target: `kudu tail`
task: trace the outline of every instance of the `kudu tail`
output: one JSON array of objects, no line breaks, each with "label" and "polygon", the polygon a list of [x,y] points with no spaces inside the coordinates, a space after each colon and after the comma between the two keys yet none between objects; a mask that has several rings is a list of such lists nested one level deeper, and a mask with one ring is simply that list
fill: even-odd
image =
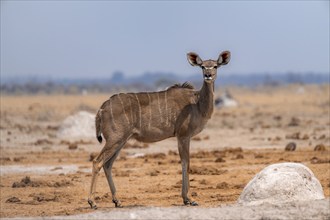
[{"label": "kudu tail", "polygon": [[102,142],[101,127],[101,117],[102,109],[100,109],[97,113],[95,118],[95,122],[96,134],[97,139],[99,142],[100,143]]}]

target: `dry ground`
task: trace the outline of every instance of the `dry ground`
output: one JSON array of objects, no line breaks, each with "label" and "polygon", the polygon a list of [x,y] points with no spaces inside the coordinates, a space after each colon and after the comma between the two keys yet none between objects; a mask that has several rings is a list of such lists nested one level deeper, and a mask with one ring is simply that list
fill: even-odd
[{"label": "dry ground", "polygon": [[[204,131],[191,141],[191,160],[190,191],[191,197],[199,203],[201,207],[217,207],[221,205],[235,203],[244,187],[254,175],[269,164],[284,162],[300,162],[308,166],[320,181],[326,197],[330,197],[330,180],[329,85],[317,86],[310,86],[289,85],[291,86],[249,89],[243,88],[229,88],[239,102],[239,106],[235,108],[216,109],[214,115]],[[97,152],[103,147],[94,139],[64,140],[57,138],[56,131],[64,118],[81,110],[95,112],[102,103],[110,95],[98,94],[100,95],[70,96],[61,95],[41,96],[1,96],[1,139],[0,146],[1,152],[0,161],[1,165],[0,198],[0,217],[70,215],[92,212],[87,203],[87,199],[91,177],[90,155]],[[114,165],[114,180],[116,184],[118,196],[126,208],[158,206],[162,207],[181,206],[182,202],[180,194],[181,186],[180,160],[177,151],[175,138],[143,146],[139,144],[125,147]],[[109,211],[114,209],[106,179],[102,171],[97,186],[97,201],[100,210]],[[284,151],[285,146],[290,142],[294,142],[298,145],[296,151]],[[323,145],[320,151],[313,151],[316,145]]]}]

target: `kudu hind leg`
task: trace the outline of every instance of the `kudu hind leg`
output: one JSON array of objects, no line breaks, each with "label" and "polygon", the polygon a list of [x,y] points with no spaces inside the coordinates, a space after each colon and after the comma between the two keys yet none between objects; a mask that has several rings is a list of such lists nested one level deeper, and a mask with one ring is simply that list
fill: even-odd
[{"label": "kudu hind leg", "polygon": [[92,179],[91,183],[89,196],[88,198],[88,202],[91,207],[91,208],[95,209],[97,208],[96,204],[94,200],[94,196],[96,185],[98,174],[102,166],[100,166],[100,163],[102,163],[104,155],[104,149],[105,149],[104,147],[97,157],[93,160],[92,165]]},{"label": "kudu hind leg", "polygon": [[98,174],[100,170],[106,162],[112,158],[115,154],[123,145],[124,144],[117,144],[113,145],[108,143],[107,142],[105,146],[102,150],[98,156],[93,160],[92,179],[89,196],[88,201],[88,202],[91,207],[91,208],[96,209],[97,207],[94,196],[96,187],[96,185]]},{"label": "kudu hind leg", "polygon": [[120,151],[120,148],[113,156],[111,159],[106,162],[103,166],[103,168],[105,172],[108,182],[112,195],[112,200],[115,204],[115,207],[122,207],[121,204],[120,199],[119,201],[116,197],[116,190],[115,185],[113,181],[112,172],[112,167],[115,160],[118,156]]},{"label": "kudu hind leg", "polygon": [[182,194],[183,202],[185,205],[189,205],[196,206],[199,204],[195,202],[190,200],[188,196],[189,187],[190,183],[189,182],[189,177],[190,157],[189,153],[190,143],[190,139],[186,138],[182,139],[178,138],[178,145],[181,162],[182,168]]}]

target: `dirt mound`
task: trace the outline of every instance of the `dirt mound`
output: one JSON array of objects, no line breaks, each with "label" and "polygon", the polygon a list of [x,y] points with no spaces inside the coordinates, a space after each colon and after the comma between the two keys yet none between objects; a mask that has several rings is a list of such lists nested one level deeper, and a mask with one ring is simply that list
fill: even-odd
[{"label": "dirt mound", "polygon": [[27,176],[24,178],[19,182],[14,182],[12,186],[14,188],[29,187],[38,187],[42,184],[40,182],[36,181],[31,181],[30,177],[28,176]]},{"label": "dirt mound", "polygon": [[311,159],[311,163],[314,164],[329,163],[330,163],[330,160],[326,159],[320,159],[316,157],[314,157]]},{"label": "dirt mound", "polygon": [[214,167],[203,167],[191,166],[190,171],[191,174],[204,175],[220,175],[225,173],[229,171],[228,170],[224,170],[218,169]]},{"label": "dirt mound", "polygon": [[239,154],[243,151],[241,147],[238,147],[228,148],[227,147],[222,150],[204,151],[200,151],[193,153],[190,154],[190,158],[208,158],[213,157],[222,158],[226,156],[228,154]]},{"label": "dirt mound", "polygon": [[7,202],[5,203],[18,203],[22,201],[18,198],[14,196],[12,197],[11,197],[5,201]]},{"label": "dirt mound", "polygon": [[41,202],[59,201],[59,200],[58,196],[50,193],[34,193],[30,194],[30,197],[32,197],[34,201]]},{"label": "dirt mound", "polygon": [[166,158],[166,154],[164,153],[154,153],[152,154],[148,154],[142,157],[142,158],[149,159],[164,159]]},{"label": "dirt mound", "polygon": [[95,115],[85,111],[81,111],[76,114],[70,116],[65,119],[60,126],[57,133],[57,137],[63,139],[70,138],[68,139],[77,138],[94,138],[95,136]]},{"label": "dirt mound", "polygon": [[44,186],[49,187],[55,187],[55,188],[59,187],[63,187],[71,185],[73,185],[68,181],[63,180],[59,181],[52,182],[42,181],[32,181],[30,177],[28,176],[24,177],[26,178],[21,179],[21,181],[19,182],[15,182],[12,184],[12,188],[16,188],[31,187],[40,187]]}]

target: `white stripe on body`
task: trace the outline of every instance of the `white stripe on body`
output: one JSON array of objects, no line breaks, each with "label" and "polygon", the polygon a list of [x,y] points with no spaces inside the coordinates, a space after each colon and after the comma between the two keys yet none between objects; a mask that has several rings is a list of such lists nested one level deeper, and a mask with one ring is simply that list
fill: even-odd
[{"label": "white stripe on body", "polygon": [[129,97],[130,108],[131,118],[132,124],[133,122],[133,112],[131,100]]},{"label": "white stripe on body", "polygon": [[151,121],[152,113],[151,98],[149,94],[150,93],[147,93],[149,102],[148,104],[149,106],[149,117],[148,128],[152,127],[151,126]]},{"label": "white stripe on body", "polygon": [[159,92],[157,92],[157,98],[159,111],[160,119],[161,124],[163,121],[163,117],[160,104],[159,96]]},{"label": "white stripe on body", "polygon": [[118,94],[118,97],[121,103],[124,114],[129,125],[130,122],[128,117],[126,113],[124,104],[120,96],[120,94]]},{"label": "white stripe on body", "polygon": [[165,102],[166,116],[166,125],[168,125],[168,114],[167,101],[167,89],[165,92]]},{"label": "white stripe on body", "polygon": [[116,127],[115,118],[114,120],[112,105],[111,98],[109,99],[110,105],[110,110],[112,122],[114,127]]},{"label": "white stripe on body", "polygon": [[140,115],[139,119],[140,129],[142,125],[142,120],[141,122],[142,118],[142,115],[140,102],[138,97],[137,94],[134,94],[137,100],[139,108],[139,117]]}]

